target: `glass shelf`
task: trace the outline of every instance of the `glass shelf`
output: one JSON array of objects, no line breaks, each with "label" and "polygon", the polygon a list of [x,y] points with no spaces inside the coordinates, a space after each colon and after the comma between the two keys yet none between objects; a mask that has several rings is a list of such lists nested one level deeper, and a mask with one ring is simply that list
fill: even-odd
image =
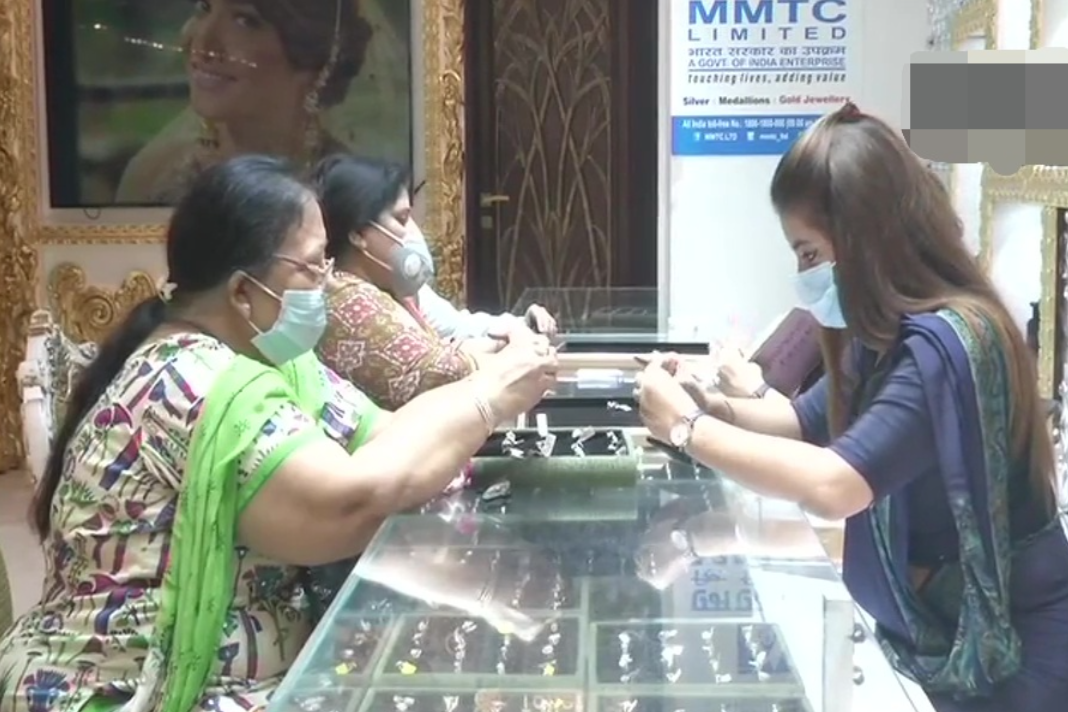
[{"label": "glass shelf", "polygon": [[586,335],[642,337],[648,339],[658,338],[658,290],[654,288],[528,288],[522,294],[512,310],[513,314],[522,315],[532,304],[539,304],[553,313],[557,320],[560,333],[566,335]]},{"label": "glass shelf", "polygon": [[564,710],[595,712],[851,712],[875,701],[881,710],[916,710],[860,618],[835,569],[803,514],[794,506],[744,493],[712,472],[672,462],[658,452],[637,451],[630,485],[595,486],[588,477],[564,485],[515,487],[509,499],[487,504],[474,491],[462,492],[419,513],[394,516],[382,528],[342,588],[269,706],[280,712],[440,712]]}]

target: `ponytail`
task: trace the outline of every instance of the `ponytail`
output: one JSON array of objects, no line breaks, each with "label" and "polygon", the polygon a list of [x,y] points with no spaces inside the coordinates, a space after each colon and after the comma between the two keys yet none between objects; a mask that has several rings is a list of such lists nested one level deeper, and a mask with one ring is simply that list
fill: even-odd
[{"label": "ponytail", "polygon": [[93,406],[98,402],[133,352],[166,320],[167,306],[159,296],[152,296],[136,306],[101,346],[95,359],[84,369],[72,390],[61,425],[53,438],[46,467],[31,504],[30,519],[42,541],[46,539],[51,530],[51,513],[53,500],[63,473],[67,447],[76,430]]}]

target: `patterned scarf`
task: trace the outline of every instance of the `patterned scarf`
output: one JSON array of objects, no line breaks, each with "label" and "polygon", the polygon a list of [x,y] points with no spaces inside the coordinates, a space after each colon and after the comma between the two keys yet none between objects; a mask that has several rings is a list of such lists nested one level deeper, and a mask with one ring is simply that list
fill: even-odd
[{"label": "patterned scarf", "polygon": [[[904,319],[902,340],[919,365],[938,450],[939,466],[960,540],[959,562],[947,564],[935,572],[920,597],[909,582],[907,558],[908,507],[904,493],[884,498],[864,514],[856,545],[880,565],[910,640],[894,635],[880,635],[883,648],[893,663],[931,693],[945,693],[963,699],[989,695],[995,686],[1018,672],[1021,662],[1021,646],[1010,620],[1009,580],[1012,557],[1008,509],[1010,479],[1021,474],[1011,460],[1010,397],[1004,352],[990,323],[972,323],[953,310]],[[869,378],[858,401],[858,413],[878,392],[887,372]]]},{"label": "patterned scarf", "polygon": [[[238,488],[238,466],[241,458],[273,415],[283,406],[297,401],[308,412],[321,413],[324,393],[320,363],[310,353],[277,370],[241,355],[219,376],[208,395],[194,430],[172,535],[169,564],[162,583],[160,608],[152,641],[134,697],[121,707],[121,712],[186,712],[194,708],[204,691],[215,660],[231,602],[237,519],[263,481],[251,481]],[[310,430],[305,438],[295,438],[271,456],[281,458],[313,438],[324,436],[319,430]]]}]

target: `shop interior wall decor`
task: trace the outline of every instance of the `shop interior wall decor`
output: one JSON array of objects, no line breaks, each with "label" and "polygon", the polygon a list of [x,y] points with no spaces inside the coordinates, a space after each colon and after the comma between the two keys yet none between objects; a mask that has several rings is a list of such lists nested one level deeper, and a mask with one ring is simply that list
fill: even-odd
[{"label": "shop interior wall decor", "polygon": [[134,306],[157,293],[158,278],[141,271],[130,272],[118,288],[109,289],[91,284],[82,268],[72,263],[63,263],[53,268],[49,274],[47,289],[49,308],[63,332],[76,343],[101,343],[118,321]]},{"label": "shop interior wall decor", "polygon": [[[928,21],[931,33],[928,44],[929,49],[935,51],[946,51],[958,48],[969,37],[981,37],[992,46],[996,46],[996,29],[997,0],[928,0]],[[942,180],[953,193],[954,164],[935,162],[930,165],[932,169]]]},{"label": "shop interior wall decor", "polygon": [[[1031,48],[1037,48],[1064,46],[1068,37],[1068,0],[1030,0],[1031,13],[1030,20]],[[1061,338],[1061,348],[1057,349],[1054,370],[1060,377],[1056,392],[1062,403],[1055,426],[1055,441],[1057,449],[1057,462],[1061,502],[1062,506],[1068,505],[1068,410],[1062,405],[1068,396],[1068,379],[1064,374],[1068,356],[1068,339]],[[1055,267],[1059,272],[1053,276],[1063,286],[1068,279],[1068,257],[1065,210],[1053,207],[1046,218],[1048,231],[1057,235],[1057,242],[1064,261]],[[1052,298],[1059,312],[1056,325],[1064,333],[1068,333],[1068,292],[1062,287],[1056,289]],[[1062,190],[1068,194],[1068,169],[1045,167],[1038,171],[1050,182],[1059,184]]]},{"label": "shop interior wall decor", "polygon": [[[983,163],[956,163],[950,165],[948,172],[948,186],[962,222],[965,240],[973,254],[979,254],[985,266],[989,266],[988,255],[982,253],[982,243],[980,237],[981,209],[981,183],[983,171]],[[956,11],[950,24],[949,49],[956,51],[989,50],[996,49],[998,44],[997,0],[973,0]]]},{"label": "shop interior wall decor", "polygon": [[[37,0],[8,0],[0,4],[0,300],[5,348],[0,355],[0,472],[21,466],[23,453],[19,412],[20,396],[14,375],[24,355],[29,317],[37,305],[38,295],[45,296],[59,323],[76,339],[100,339],[153,282],[146,272],[134,270],[116,287],[93,286],[83,266],[53,259],[47,275],[40,274],[40,249],[85,251],[85,246],[145,245],[144,250],[161,241],[167,210],[141,208],[55,209],[49,193],[44,20],[53,5]],[[412,24],[422,51],[412,58],[414,114],[421,115],[421,127],[412,147],[422,156],[420,178],[426,180],[420,196],[425,208],[425,230],[436,254],[438,291],[459,302],[464,297],[464,141],[463,0],[411,0]],[[130,4],[115,0],[110,11],[119,12]]]},{"label": "shop interior wall decor", "polygon": [[1063,361],[1063,356],[1056,353],[1057,324],[1063,319],[1063,299],[1056,293],[1059,269],[1057,209],[1068,208],[1068,169],[1043,166],[1029,166],[1010,176],[1001,176],[988,167],[983,171],[981,239],[992,277],[1013,309],[1030,300],[1032,291],[1038,302],[1039,386],[1044,397],[1053,398],[1061,385],[1054,383],[1056,364]]}]

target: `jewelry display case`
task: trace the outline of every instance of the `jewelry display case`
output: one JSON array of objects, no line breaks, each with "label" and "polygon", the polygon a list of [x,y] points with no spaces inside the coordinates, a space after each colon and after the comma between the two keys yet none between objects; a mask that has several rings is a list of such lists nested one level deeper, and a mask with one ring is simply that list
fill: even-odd
[{"label": "jewelry display case", "polygon": [[528,288],[523,292],[511,312],[517,315],[525,314],[530,306],[537,304],[542,306],[556,317],[559,334],[585,336],[595,336],[615,333],[635,338],[652,336],[658,332],[658,290],[654,288]]},{"label": "jewelry display case", "polygon": [[709,353],[707,341],[662,332],[658,319],[658,291],[654,288],[532,288],[525,290],[511,312],[522,316],[534,303],[543,306],[556,317],[559,337],[558,349],[564,354],[580,354],[600,357],[618,354],[646,353],[654,349],[666,352],[696,355]]},{"label": "jewelry display case", "polygon": [[643,366],[635,357],[647,355],[654,351],[692,356],[707,356],[710,350],[707,342],[658,331],[657,290],[645,288],[532,288],[525,290],[513,309],[512,314],[522,315],[534,304],[542,305],[557,317],[558,330],[554,339],[560,358],[560,380],[555,390],[518,424],[523,427],[538,415],[545,416],[552,427],[579,427],[588,425],[610,428],[635,428],[641,426],[633,393],[635,376]]},{"label": "jewelry display case", "polygon": [[419,513],[394,516],[385,523],[343,587],[273,699],[269,709],[280,712],[779,712],[848,712],[873,709],[916,710],[858,613],[800,509],[742,493],[712,472],[672,461],[631,441],[638,450],[631,483],[599,486],[593,478],[516,486],[506,498],[487,498],[479,487],[456,494]]}]

